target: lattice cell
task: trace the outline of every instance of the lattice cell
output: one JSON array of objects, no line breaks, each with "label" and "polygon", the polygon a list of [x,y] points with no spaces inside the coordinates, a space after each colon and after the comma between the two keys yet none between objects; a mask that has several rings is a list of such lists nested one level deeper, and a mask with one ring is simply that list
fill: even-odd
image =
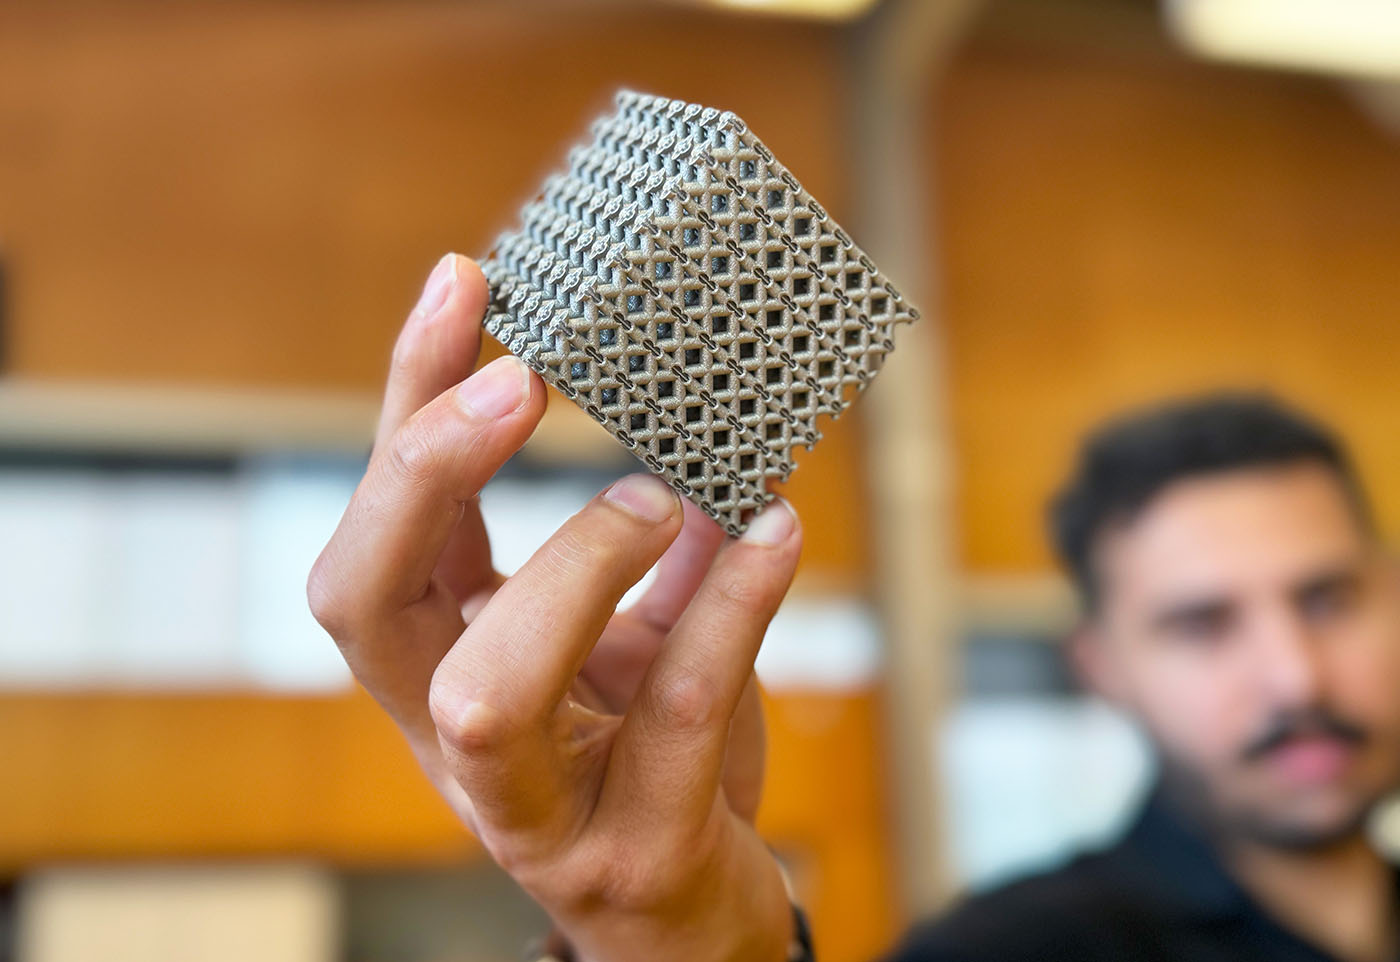
[{"label": "lattice cell", "polygon": [[816,419],[841,414],[853,393],[868,384],[893,348],[893,328],[920,315],[735,114],[626,91],[617,94],[615,112],[594,122],[591,142],[571,151],[567,171],[550,177],[515,229],[500,236],[482,265],[492,290],[484,326],[495,338],[595,419],[656,473],[736,536],[772,497],[767,484],[789,478],[796,444],[810,449],[821,437]]}]

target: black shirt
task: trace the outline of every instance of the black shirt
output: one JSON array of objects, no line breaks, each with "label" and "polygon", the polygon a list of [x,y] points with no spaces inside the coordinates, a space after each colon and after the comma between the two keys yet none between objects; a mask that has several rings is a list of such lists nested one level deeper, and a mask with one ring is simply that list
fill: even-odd
[{"label": "black shirt", "polygon": [[1332,956],[1303,940],[1270,917],[1227,874],[1206,843],[1171,812],[1158,794],[1152,795],[1131,831],[1110,849],[1080,857],[1063,868],[970,899],[945,916],[915,928],[889,962],[1249,962],[1338,962]]}]

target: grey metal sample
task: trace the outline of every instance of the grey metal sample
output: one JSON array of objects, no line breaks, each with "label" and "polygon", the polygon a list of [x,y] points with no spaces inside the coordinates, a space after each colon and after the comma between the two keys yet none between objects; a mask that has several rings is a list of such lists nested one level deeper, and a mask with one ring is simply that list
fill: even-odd
[{"label": "grey metal sample", "polygon": [[484,326],[496,339],[596,420],[651,469],[736,536],[772,496],[766,483],[790,477],[796,444],[810,449],[820,438],[818,416],[840,416],[853,394],[870,382],[893,347],[893,327],[919,318],[918,312],[736,115],[679,101],[622,91],[616,96],[616,111],[594,122],[591,142],[571,150],[567,172],[552,175],[522,212],[520,226],[499,236],[482,265],[492,290]]}]

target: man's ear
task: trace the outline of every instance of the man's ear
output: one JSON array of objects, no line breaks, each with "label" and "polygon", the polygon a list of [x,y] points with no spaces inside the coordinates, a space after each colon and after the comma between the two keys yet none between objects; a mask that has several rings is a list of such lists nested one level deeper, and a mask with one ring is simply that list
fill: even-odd
[{"label": "man's ear", "polygon": [[1079,681],[1085,688],[1119,707],[1124,707],[1126,692],[1125,678],[1111,639],[1107,637],[1101,622],[1090,614],[1081,619],[1068,638],[1068,651],[1070,662]]}]

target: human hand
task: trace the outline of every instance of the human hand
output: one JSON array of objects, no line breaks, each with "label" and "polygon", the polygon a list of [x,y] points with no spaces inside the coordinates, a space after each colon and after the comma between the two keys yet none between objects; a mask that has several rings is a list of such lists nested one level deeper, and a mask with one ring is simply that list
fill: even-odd
[{"label": "human hand", "polygon": [[[790,930],[789,904],[775,862],[751,826],[763,782],[763,726],[752,666],[762,636],[791,580],[802,540],[795,517],[784,501],[772,504],[737,541],[651,475],[632,475],[607,488],[564,526],[510,579],[494,571],[477,499],[481,487],[530,435],[545,410],[544,384],[513,356],[497,359],[474,374],[487,291],[477,266],[451,255],[437,265],[395,348],[376,444],[365,476],[307,583],[312,611],[337,642],[358,679],[396,720],[429,777],[494,858],[549,912],[583,958],[607,962],[647,959],[781,959]],[[620,597],[660,558],[657,579],[633,608],[616,612]]]}]

